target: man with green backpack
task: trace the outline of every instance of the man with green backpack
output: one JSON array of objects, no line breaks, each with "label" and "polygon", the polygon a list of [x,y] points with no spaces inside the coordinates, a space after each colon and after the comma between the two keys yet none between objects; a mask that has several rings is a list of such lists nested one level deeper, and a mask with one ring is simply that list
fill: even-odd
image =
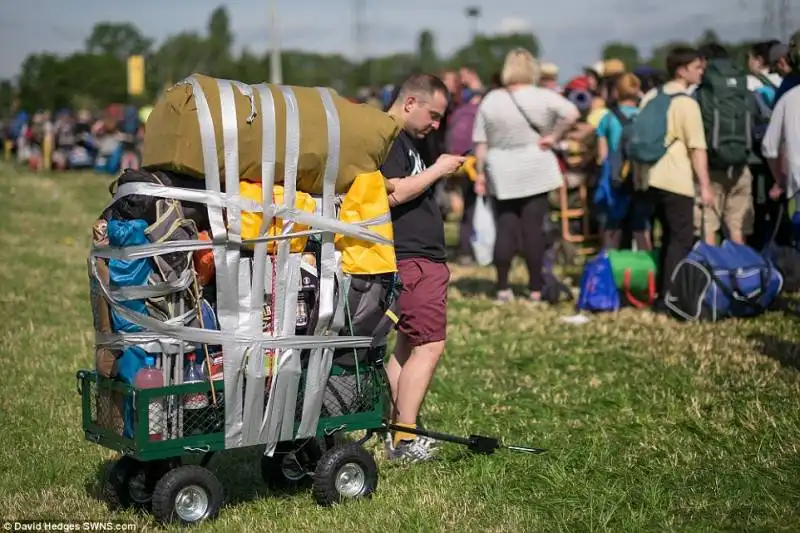
[{"label": "man with green backpack", "polygon": [[658,257],[657,291],[662,295],[674,269],[689,253],[694,243],[694,226],[693,213],[696,194],[695,175],[699,184],[699,196],[704,204],[713,205],[714,199],[709,182],[706,151],[707,147],[699,105],[688,93],[689,87],[700,83],[703,73],[703,63],[697,50],[687,47],[675,47],[668,55],[666,65],[671,81],[645,95],[640,105],[641,110],[632,126],[626,149],[627,158],[634,163],[634,189],[640,191],[646,190],[655,216],[662,228],[661,251]]},{"label": "man with green backpack", "polygon": [[715,203],[710,208],[703,210],[699,205],[695,212],[695,223],[708,244],[716,245],[718,232],[724,222],[730,240],[743,245],[746,237],[751,234],[753,226],[752,178],[748,165],[753,151],[752,136],[755,113],[753,96],[749,90],[746,71],[733,63],[726,49],[717,43],[711,43],[704,46],[701,53],[706,60],[706,68],[696,94],[701,111],[708,149],[709,176]]}]

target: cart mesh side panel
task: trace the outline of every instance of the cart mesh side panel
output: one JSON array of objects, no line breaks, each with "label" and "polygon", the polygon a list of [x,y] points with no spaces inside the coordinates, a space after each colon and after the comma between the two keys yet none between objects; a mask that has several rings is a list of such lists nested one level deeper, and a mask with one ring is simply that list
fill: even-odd
[{"label": "cart mesh side panel", "polygon": [[140,424],[149,424],[149,433],[154,436],[148,440],[169,440],[182,438],[194,435],[205,435],[224,431],[225,398],[222,390],[216,390],[216,405],[213,401],[210,392],[172,392],[178,390],[195,387],[197,385],[175,386],[154,391],[156,395],[150,400],[148,412],[140,413],[136,410],[136,390],[130,389],[127,393],[110,388],[107,381],[84,380],[83,386],[89,388],[89,412],[90,422],[113,434],[130,439],[135,439]]},{"label": "cart mesh side panel", "polygon": [[[137,391],[118,382],[96,377],[91,378],[87,375],[80,384],[86,398],[88,423],[112,435],[136,441],[141,445],[140,437],[145,436],[146,441],[167,441],[195,436],[223,433],[225,428],[225,397],[222,388],[216,390],[216,405],[213,401],[207,384],[187,384],[143,391]],[[380,374],[380,369],[370,365],[363,365],[357,375],[355,368],[334,367],[325,388],[320,420],[374,411],[384,393],[385,384]],[[301,421],[306,380],[305,371],[300,381],[295,416],[297,422]],[[265,409],[268,401],[269,380],[264,398]],[[145,425],[150,429],[140,435],[139,427]],[[149,404],[149,409],[143,408],[141,413],[137,411],[137,405],[144,407]],[[143,394],[154,394],[147,403]]]},{"label": "cart mesh side panel", "polygon": [[324,395],[321,416],[322,418],[335,417],[370,411],[374,409],[380,398],[382,383],[375,368],[370,368],[367,372],[363,372],[358,376],[354,370],[344,372],[340,375],[333,375],[329,378]]},{"label": "cart mesh side panel", "polygon": [[99,386],[97,382],[88,380],[83,383],[83,387],[89,387],[90,400],[89,405],[90,421],[105,430],[117,435],[123,435],[124,415],[124,405],[125,395],[121,392],[103,387]]}]

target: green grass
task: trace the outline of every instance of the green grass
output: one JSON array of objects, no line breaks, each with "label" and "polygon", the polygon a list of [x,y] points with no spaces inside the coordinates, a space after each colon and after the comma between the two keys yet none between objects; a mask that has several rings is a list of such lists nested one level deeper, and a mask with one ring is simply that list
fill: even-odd
[{"label": "green grass", "polygon": [[[446,446],[442,460],[435,463],[402,467],[380,462],[379,488],[373,499],[332,508],[317,508],[309,492],[271,496],[258,475],[258,450],[239,450],[217,457],[210,463],[229,490],[228,502],[217,521],[201,526],[198,531],[491,531],[495,532],[600,531],[797,531],[800,520],[800,427],[797,319],[775,311],[755,320],[684,326],[643,311],[593,317],[589,324],[571,327],[559,321],[571,308],[539,309],[520,304],[497,308],[488,300],[492,270],[453,267],[447,348],[423,412],[428,427],[459,434],[503,435],[509,442],[546,447],[551,452],[537,457],[503,451],[492,456],[473,456],[457,446]],[[106,202],[109,178],[90,174],[34,175],[0,164],[0,304],[2,381],[0,408],[0,517],[7,519],[133,519],[145,528],[154,525],[149,516],[112,512],[97,497],[99,475],[116,454],[84,440],[74,371],[94,364],[86,263],[91,224]],[[518,267],[513,281],[525,282]]]}]

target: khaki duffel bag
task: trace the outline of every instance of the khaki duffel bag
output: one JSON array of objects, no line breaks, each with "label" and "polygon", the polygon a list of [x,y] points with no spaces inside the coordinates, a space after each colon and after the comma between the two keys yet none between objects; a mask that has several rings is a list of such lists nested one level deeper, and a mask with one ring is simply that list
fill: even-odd
[{"label": "khaki duffel bag", "polygon": [[[142,164],[144,168],[168,170],[199,178],[204,176],[203,156],[197,108],[192,85],[182,82],[168,89],[153,109],[146,124]],[[340,127],[340,153],[336,193],[346,192],[356,175],[378,171],[401,127],[386,114],[372,106],[352,103],[329,89],[339,117]],[[297,179],[297,189],[312,194],[321,194],[328,149],[328,134],[326,112],[317,88],[291,87],[296,99],[299,113],[300,139]],[[238,132],[239,176],[241,180],[261,182],[262,140],[262,112],[258,91],[253,88],[253,100],[234,86]],[[208,102],[213,121],[221,180],[224,189],[224,169],[223,136],[218,79],[196,74],[194,78],[198,81]],[[275,183],[283,183],[286,143],[286,104],[280,86],[267,84],[274,99],[276,144]],[[256,112],[255,119],[248,123],[254,104]]]}]

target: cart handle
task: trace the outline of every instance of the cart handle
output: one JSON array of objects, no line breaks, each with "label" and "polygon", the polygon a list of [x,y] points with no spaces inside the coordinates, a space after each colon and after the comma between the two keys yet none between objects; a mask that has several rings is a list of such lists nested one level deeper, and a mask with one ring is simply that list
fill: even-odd
[{"label": "cart handle", "polygon": [[82,385],[88,373],[85,370],[81,370],[76,373],[76,389],[79,396],[83,396],[83,389]]}]

